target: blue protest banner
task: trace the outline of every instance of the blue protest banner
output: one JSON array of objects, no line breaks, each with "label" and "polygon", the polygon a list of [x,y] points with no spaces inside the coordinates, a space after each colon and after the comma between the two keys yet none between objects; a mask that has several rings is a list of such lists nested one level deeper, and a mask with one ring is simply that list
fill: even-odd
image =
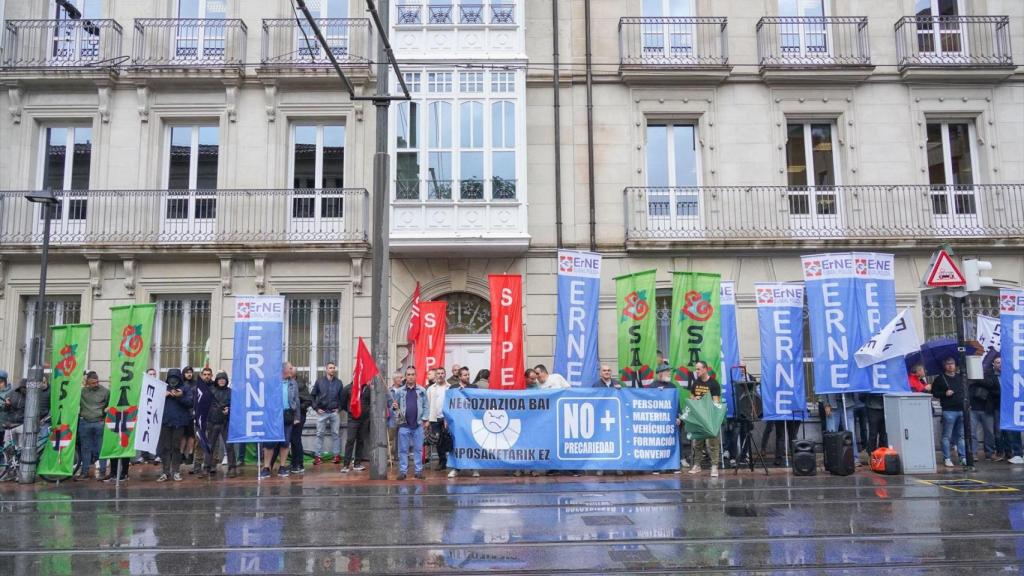
[{"label": "blue protest banner", "polygon": [[[858,333],[853,343],[854,352],[858,349],[894,318],[897,314],[895,287],[894,258],[892,254],[870,253],[853,253],[855,281],[854,287],[858,312]],[[910,392],[905,362],[903,358],[897,357],[859,369],[867,372],[867,377],[872,393]]]},{"label": "blue protest banner", "polygon": [[1001,397],[1000,416],[1000,428],[1005,431],[1024,431],[1024,366],[1024,290],[1016,289],[1000,289],[1000,328],[1001,348],[1000,352],[1002,363],[1000,378]]},{"label": "blue protest banner", "polygon": [[228,443],[284,441],[284,409],[283,388],[281,376],[283,347],[282,330],[284,315],[284,298],[279,296],[237,296],[236,303],[232,372],[233,382],[229,422]]},{"label": "blue protest banner", "polygon": [[275,574],[284,572],[284,551],[280,548],[282,537],[283,517],[262,517],[244,518],[235,517],[227,519],[224,525],[224,543],[230,550],[225,556],[224,574]]},{"label": "blue protest banner", "polygon": [[803,366],[803,334],[802,323],[804,296],[804,287],[802,283],[758,283],[755,287],[760,336],[761,362],[761,391],[763,402],[763,419],[767,421],[782,420],[806,420],[806,393]]},{"label": "blue protest banner", "polygon": [[735,376],[733,369],[740,364],[740,359],[736,321],[735,283],[731,281],[721,281],[720,286],[720,299],[719,306],[721,326],[720,340],[721,344],[722,370],[720,376],[720,383],[722,387],[722,400],[727,404],[727,418],[735,417],[735,407],[733,402],[732,385]]},{"label": "blue protest banner", "polygon": [[444,416],[455,441],[448,459],[450,466],[459,469],[593,470],[642,470],[655,471],[679,468],[678,429],[676,425],[678,405],[676,388],[620,389],[588,388],[508,392],[466,389],[449,389],[445,396]]},{"label": "blue protest banner", "polygon": [[598,379],[599,360],[598,355],[598,314],[601,256],[595,253],[565,250],[559,250],[558,255],[558,291],[555,350],[553,372],[564,376],[573,387],[590,386]]},{"label": "blue protest banner", "polygon": [[821,254],[801,257],[805,283],[814,365],[814,389],[817,394],[836,394],[870,391],[871,385],[867,378],[867,372],[856,366],[854,354],[860,345],[857,308],[855,298],[854,257],[849,253],[837,254]]}]

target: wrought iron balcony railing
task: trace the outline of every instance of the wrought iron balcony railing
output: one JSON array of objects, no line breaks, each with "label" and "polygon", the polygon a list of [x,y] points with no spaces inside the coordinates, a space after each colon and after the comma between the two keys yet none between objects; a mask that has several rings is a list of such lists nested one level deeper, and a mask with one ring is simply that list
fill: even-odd
[{"label": "wrought iron balcony railing", "polygon": [[775,67],[814,68],[871,65],[868,32],[868,21],[866,17],[764,17],[757,22],[757,31],[759,62],[762,67]]},{"label": "wrought iron balcony railing", "polygon": [[201,68],[222,68],[241,67],[245,62],[247,31],[245,23],[238,19],[147,19],[135,19],[135,30],[133,54],[133,64],[142,67]]},{"label": "wrought iron balcony railing", "polygon": [[770,240],[906,240],[950,238],[984,238],[999,239],[1024,237],[1024,184],[950,187],[921,185],[801,187],[633,187],[625,189],[625,220],[627,241]]},{"label": "wrought iron balcony railing", "polygon": [[492,2],[486,5],[478,0],[477,2],[454,4],[421,4],[415,3],[397,4],[396,25],[487,25],[510,25],[515,24],[515,4],[509,1],[501,2]]},{"label": "wrought iron balcony railing", "polygon": [[119,23],[113,20],[10,20],[6,22],[4,38],[2,68],[47,68],[66,69],[80,67],[118,66],[123,55],[122,29]]},{"label": "wrought iron balcony railing", "polygon": [[901,70],[910,67],[1007,67],[1013,65],[1010,41],[1009,16],[907,16],[896,22],[895,29],[898,64]]},{"label": "wrought iron balcony railing", "polygon": [[[369,217],[366,189],[323,189],[183,190],[101,190],[57,191],[59,202],[53,211],[51,223],[51,242],[57,246],[86,248],[187,245],[191,246],[293,246],[297,243],[325,244],[366,242]],[[27,202],[24,191],[1,191],[0,196],[0,248],[32,248],[41,243],[44,221],[41,205]]]},{"label": "wrought iron balcony railing", "polygon": [[[325,51],[314,36],[312,31],[303,21],[301,29],[295,19],[263,19],[262,24],[262,45],[261,64],[266,67],[311,67],[315,68],[331,66]],[[318,24],[330,47],[333,55],[340,64],[351,66],[367,66],[370,61],[370,50],[374,45],[372,38],[372,30],[368,19],[352,19],[333,18],[318,20]]]},{"label": "wrought iron balcony railing", "polygon": [[728,65],[727,19],[714,17],[626,17],[619,20],[620,53],[622,67],[657,68],[720,67]]},{"label": "wrought iron balcony railing", "polygon": [[[489,179],[435,180],[398,179],[395,183],[395,200],[405,202],[427,201],[428,202],[457,200],[462,201],[513,201],[517,199],[516,187],[517,181],[512,179],[495,178]],[[453,198],[453,189],[456,193]]]}]

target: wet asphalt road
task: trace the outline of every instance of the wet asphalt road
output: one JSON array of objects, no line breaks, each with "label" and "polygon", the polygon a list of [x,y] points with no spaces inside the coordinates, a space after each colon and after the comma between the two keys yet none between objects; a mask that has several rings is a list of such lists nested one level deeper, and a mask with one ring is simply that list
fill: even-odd
[{"label": "wet asphalt road", "polygon": [[625,574],[854,574],[859,575],[1024,574],[1024,468],[991,463],[970,476],[1007,490],[968,494],[924,483],[922,479],[959,479],[961,473],[883,477],[864,470],[851,477],[793,477],[779,470],[770,475],[724,472],[721,478],[669,476],[446,479],[433,477],[424,482],[367,482],[364,476],[341,475],[327,467],[300,478],[267,480],[258,485],[254,478],[157,484],[148,475],[119,487],[93,482],[27,487],[0,485],[0,574],[256,574],[260,573],[469,574]]}]

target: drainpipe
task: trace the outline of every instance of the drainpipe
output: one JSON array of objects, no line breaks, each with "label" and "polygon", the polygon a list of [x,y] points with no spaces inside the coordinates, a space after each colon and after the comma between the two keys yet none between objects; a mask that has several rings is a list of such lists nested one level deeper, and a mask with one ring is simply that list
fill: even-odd
[{"label": "drainpipe", "polygon": [[554,68],[552,86],[553,92],[554,152],[555,172],[554,170],[555,186],[554,190],[555,196],[556,245],[559,250],[563,247],[562,226],[562,197],[560,135],[560,83],[559,60],[559,31],[558,0],[551,0],[552,8],[553,42],[553,64]]},{"label": "drainpipe", "polygon": [[585,0],[584,4],[585,10],[585,56],[586,78],[587,138],[588,166],[588,192],[589,214],[590,250],[596,252],[596,233],[594,165],[593,122],[593,93],[591,21],[591,0]]}]

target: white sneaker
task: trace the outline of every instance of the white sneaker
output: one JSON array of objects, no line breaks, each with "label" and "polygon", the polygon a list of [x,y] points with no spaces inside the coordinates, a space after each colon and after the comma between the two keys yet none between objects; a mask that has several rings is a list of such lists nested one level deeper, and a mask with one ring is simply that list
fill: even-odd
[{"label": "white sneaker", "polygon": [[180,473],[174,473],[173,478],[173,480],[177,482],[183,480],[183,478]]},{"label": "white sneaker", "polygon": [[680,475],[682,472],[683,471],[681,467],[673,472],[673,474],[678,475]]},{"label": "white sneaker", "polygon": [[458,471],[454,469],[450,471],[449,472],[447,476],[449,478],[456,478],[458,473]]},{"label": "white sneaker", "polygon": [[696,465],[695,465],[690,469],[688,473],[692,475],[698,474],[701,470],[700,465],[698,464]]},{"label": "white sneaker", "polygon": [[681,461],[680,465],[680,469],[684,469],[689,467],[690,465],[686,458],[682,458]]},{"label": "white sneaker", "polygon": [[472,474],[472,477],[477,478],[481,477],[479,471],[474,470]]},{"label": "white sneaker", "polygon": [[944,466],[948,468],[955,468],[955,466],[950,458],[946,458],[944,461]]},{"label": "white sneaker", "polygon": [[604,472],[602,470],[598,470],[596,473],[596,476],[603,476]]},{"label": "white sneaker", "polygon": [[1024,457],[1020,456],[1014,456],[1007,461],[1008,463],[1016,465],[1024,464]]},{"label": "white sneaker", "polygon": [[717,466],[712,466],[711,469],[710,476],[713,478],[717,478],[719,475]]}]

